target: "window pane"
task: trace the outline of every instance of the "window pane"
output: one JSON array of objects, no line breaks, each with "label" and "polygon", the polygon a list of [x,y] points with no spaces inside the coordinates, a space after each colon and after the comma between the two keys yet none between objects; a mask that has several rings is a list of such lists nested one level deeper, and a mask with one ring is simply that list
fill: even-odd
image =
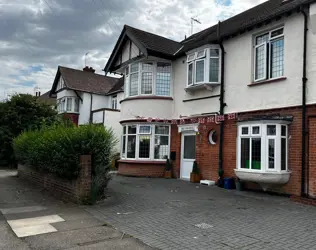
[{"label": "window pane", "polygon": [[260,134],[260,127],[259,126],[256,126],[252,127],[252,133],[253,135],[257,135]]},{"label": "window pane", "polygon": [[269,149],[268,150],[269,166],[268,164],[269,169],[274,169],[275,167],[275,139],[269,139],[268,142]]},{"label": "window pane", "polygon": [[276,125],[268,125],[267,128],[267,135],[276,135]]},{"label": "window pane", "polygon": [[196,61],[196,82],[203,82],[204,80],[204,60],[200,60],[202,61]]},{"label": "window pane", "polygon": [[242,135],[248,135],[249,131],[248,127],[242,127]]},{"label": "window pane", "polygon": [[286,138],[281,138],[281,170],[286,170],[286,165],[287,151]]},{"label": "window pane", "polygon": [[199,51],[197,54],[197,58],[201,58],[205,57],[205,53],[206,55],[205,50],[201,50],[203,51]]},{"label": "window pane", "polygon": [[283,34],[283,28],[276,30],[272,32],[271,33],[271,38],[278,36]]},{"label": "window pane", "polygon": [[269,40],[269,33],[266,33],[266,34],[256,37],[256,45],[259,45],[265,42],[268,42]]},{"label": "window pane", "polygon": [[169,126],[156,126],[155,129],[155,134],[162,134],[169,135]]},{"label": "window pane", "polygon": [[219,58],[210,58],[210,74],[209,76],[210,82],[219,82]]},{"label": "window pane", "polygon": [[283,38],[271,42],[271,66],[271,70],[270,72],[271,78],[279,77],[284,75],[284,40]]},{"label": "window pane", "polygon": [[189,85],[193,84],[193,63],[192,63],[188,65],[188,83]]},{"label": "window pane", "polygon": [[133,73],[135,74],[131,74],[130,79],[130,96],[133,96],[138,95],[138,73]]},{"label": "window pane", "polygon": [[219,49],[210,49],[210,57],[219,57]]},{"label": "window pane", "polygon": [[123,126],[123,134],[126,134],[126,126]]},{"label": "window pane", "polygon": [[261,138],[252,138],[252,147],[251,145],[252,153],[252,164],[251,168],[253,169],[260,170],[261,168]]},{"label": "window pane", "polygon": [[131,125],[133,126],[128,126],[128,134],[136,134],[136,125]]},{"label": "window pane", "polygon": [[67,111],[72,111],[72,98],[67,98]]},{"label": "window pane", "polygon": [[141,94],[152,94],[152,78],[153,74],[150,72],[146,72],[148,73],[142,73],[141,91]]},{"label": "window pane", "polygon": [[263,45],[261,46],[256,48],[255,54],[256,52],[255,65],[255,79],[263,79],[266,77],[265,74],[266,62],[265,45]]},{"label": "window pane", "polygon": [[61,102],[61,111],[64,112],[65,110],[65,104],[66,100],[64,98]]},{"label": "window pane", "polygon": [[155,139],[154,157],[156,159],[167,159],[169,154],[169,136],[157,136],[156,134]]},{"label": "window pane", "polygon": [[127,158],[135,158],[136,148],[136,135],[131,135],[133,136],[128,136],[127,145]]},{"label": "window pane", "polygon": [[131,73],[138,72],[139,67],[138,63],[134,63],[136,64],[132,64],[131,67]]},{"label": "window pane", "polygon": [[139,158],[150,158],[150,136],[139,136]]},{"label": "window pane", "polygon": [[77,97],[75,100],[75,105],[74,110],[75,112],[79,112],[79,100]]},{"label": "window pane", "polygon": [[286,132],[287,134],[286,130],[286,126],[282,125],[281,130],[281,136],[286,136]]},{"label": "window pane", "polygon": [[249,169],[250,167],[250,157],[249,159],[250,153],[250,139],[248,138],[241,138],[241,168],[244,168]]},{"label": "window pane", "polygon": [[151,132],[151,126],[140,126],[139,129],[139,133],[142,134],[150,134]]},{"label": "window pane", "polygon": [[142,70],[145,71],[153,71],[153,64],[151,63],[143,63],[142,66]]},{"label": "window pane", "polygon": [[188,59],[188,63],[189,62],[195,59],[195,54],[191,54],[190,56],[189,54],[187,61]]},{"label": "window pane", "polygon": [[184,159],[195,159],[196,157],[196,136],[192,135],[194,136],[184,136],[184,149],[183,147],[184,153]]},{"label": "window pane", "polygon": [[122,145],[122,157],[125,158],[126,156],[126,136],[123,136]]},{"label": "window pane", "polygon": [[171,75],[171,64],[169,63],[164,63],[158,62],[157,65],[156,84],[156,94],[158,95],[169,96],[170,94]]}]

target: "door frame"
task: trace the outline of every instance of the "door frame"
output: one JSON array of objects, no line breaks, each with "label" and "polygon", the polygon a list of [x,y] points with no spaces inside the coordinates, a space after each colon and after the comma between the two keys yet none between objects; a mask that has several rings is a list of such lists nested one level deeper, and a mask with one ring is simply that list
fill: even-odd
[{"label": "door frame", "polygon": [[[182,178],[182,170],[184,155],[184,137],[187,136],[195,136],[195,140],[196,138],[196,132],[195,132],[189,131],[191,132],[183,132],[181,135],[181,147],[180,164],[180,179],[185,180],[190,180],[186,178]],[[195,142],[195,148],[196,146],[196,140]],[[196,153],[195,155],[195,161],[196,159]]]}]

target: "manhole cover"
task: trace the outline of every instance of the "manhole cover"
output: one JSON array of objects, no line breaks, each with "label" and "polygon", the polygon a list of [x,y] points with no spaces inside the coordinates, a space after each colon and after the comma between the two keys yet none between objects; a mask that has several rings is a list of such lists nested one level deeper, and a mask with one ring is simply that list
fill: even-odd
[{"label": "manhole cover", "polygon": [[199,223],[201,224],[196,224],[195,226],[201,229],[208,229],[213,228],[213,226],[209,224],[205,223]]}]

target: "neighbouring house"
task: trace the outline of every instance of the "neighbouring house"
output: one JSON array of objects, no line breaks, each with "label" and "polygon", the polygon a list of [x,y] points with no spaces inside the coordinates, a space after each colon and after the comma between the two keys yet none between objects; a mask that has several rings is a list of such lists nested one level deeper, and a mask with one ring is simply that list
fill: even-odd
[{"label": "neighbouring house", "polygon": [[[86,67],[80,70],[59,66],[56,74],[52,88],[50,92],[50,97],[56,94],[57,111],[73,121],[76,125],[80,125],[92,123],[104,124],[104,126],[112,128],[118,138],[121,138],[121,127],[119,123],[120,115],[120,101],[124,96],[123,91],[124,79],[112,77],[96,74],[94,69],[90,67]],[[120,143],[117,146],[119,150]]]},{"label": "neighbouring house", "polygon": [[49,105],[54,109],[56,108],[56,101],[57,95],[55,94],[50,95],[50,91],[47,92],[41,95],[40,92],[36,93],[36,95],[38,98],[37,100],[40,102],[45,103]]},{"label": "neighbouring house", "polygon": [[201,170],[202,178],[216,181],[223,169],[225,177],[237,176],[251,188],[257,188],[257,183],[265,190],[271,190],[293,195],[316,196],[316,85],[312,83],[316,78],[315,58],[316,48],[315,22],[316,14],[316,1],[304,0],[270,0],[191,36],[180,42],[175,41],[125,25],[112,53],[104,69],[106,73],[117,73],[125,75],[124,97],[121,101],[122,146],[118,172],[123,175],[140,176],[162,176],[166,157],[174,160],[174,172],[177,178],[188,180],[195,159]]}]

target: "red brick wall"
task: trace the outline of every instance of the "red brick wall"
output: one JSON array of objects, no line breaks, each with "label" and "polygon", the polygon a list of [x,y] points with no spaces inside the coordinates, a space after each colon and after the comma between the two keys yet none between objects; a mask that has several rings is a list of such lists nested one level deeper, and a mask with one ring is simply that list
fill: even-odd
[{"label": "red brick wall", "polygon": [[164,173],[165,165],[165,163],[150,162],[124,161],[119,161],[118,172],[118,174],[126,176],[141,177],[163,177]]},{"label": "red brick wall", "polygon": [[[247,112],[238,114],[238,118],[242,119],[260,115],[270,115],[293,116],[293,121],[289,127],[289,139],[288,162],[288,168],[292,172],[289,183],[277,189],[273,189],[272,191],[296,195],[300,195],[301,189],[301,161],[302,139],[301,135],[302,131],[301,116],[302,109],[299,107],[288,108]],[[196,159],[201,170],[202,178],[216,181],[218,177],[219,143],[219,136],[220,130],[219,125],[214,124],[200,124],[200,134],[197,134],[197,139],[196,143],[197,147]],[[236,120],[226,120],[224,124],[223,162],[224,174],[225,177],[231,177],[235,176],[234,169],[236,169],[237,142],[237,127]],[[310,140],[307,135],[307,142],[309,141],[309,145],[310,149],[306,151],[307,168],[309,167],[308,175],[310,196],[316,196],[316,118],[309,121],[309,131]],[[178,178],[180,176],[181,142],[181,135],[178,131],[177,125],[172,125],[171,142],[171,151],[176,151],[177,157],[175,164],[175,169]],[[211,129],[215,129],[218,133],[218,142],[215,146],[208,143],[208,133]],[[316,105],[307,106],[307,116],[316,115]],[[250,187],[256,189],[260,187],[252,184]]]},{"label": "red brick wall", "polygon": [[72,181],[61,179],[52,174],[40,172],[32,168],[22,165],[18,165],[18,176],[31,182],[47,190],[56,196],[62,199],[67,201],[71,201],[79,203],[83,203],[90,200],[91,190],[91,155],[85,155],[80,157],[80,161],[81,169],[78,179]]}]

